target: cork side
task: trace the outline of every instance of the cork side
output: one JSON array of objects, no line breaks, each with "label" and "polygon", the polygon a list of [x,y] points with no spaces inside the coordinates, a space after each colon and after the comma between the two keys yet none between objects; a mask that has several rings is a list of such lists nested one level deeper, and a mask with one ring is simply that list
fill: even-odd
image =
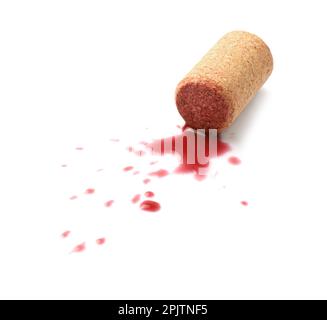
[{"label": "cork side", "polygon": [[221,38],[212,51],[217,59],[217,65],[219,62],[219,67],[225,71],[225,76],[228,71],[228,77],[222,77],[212,72],[213,77],[222,84],[224,88],[232,93],[232,99],[234,107],[234,117],[232,122],[238,117],[272,73],[273,67],[273,58],[270,50],[266,43],[261,38],[254,34],[243,31],[233,31]]},{"label": "cork side", "polygon": [[175,96],[177,108],[187,125],[195,129],[216,129],[220,132],[227,127],[228,127],[233,117],[233,110],[229,101],[222,87],[208,79],[202,78],[184,78],[178,85],[176,91],[176,96]]}]

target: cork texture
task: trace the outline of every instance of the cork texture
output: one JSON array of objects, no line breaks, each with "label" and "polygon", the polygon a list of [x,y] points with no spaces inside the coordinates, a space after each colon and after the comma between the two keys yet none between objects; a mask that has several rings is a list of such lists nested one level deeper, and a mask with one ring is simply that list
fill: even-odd
[{"label": "cork texture", "polygon": [[220,132],[229,127],[239,115],[271,74],[273,67],[273,59],[269,48],[260,38],[253,34],[242,31],[234,31],[227,34],[216,43],[201,60],[186,76],[178,85],[176,91],[176,104],[179,112],[184,119],[187,125],[195,129],[216,129]]}]

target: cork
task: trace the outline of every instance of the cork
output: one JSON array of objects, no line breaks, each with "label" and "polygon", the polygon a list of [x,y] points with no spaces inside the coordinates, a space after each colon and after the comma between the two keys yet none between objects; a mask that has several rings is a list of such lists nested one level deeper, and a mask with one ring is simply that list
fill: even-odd
[{"label": "cork", "polygon": [[187,126],[196,129],[215,129],[220,132],[229,127],[240,114],[255,95],[271,74],[273,67],[273,59],[269,48],[258,36],[244,31],[234,31],[227,34],[216,43],[200,61],[194,67],[177,86],[176,93],[176,104],[179,112],[184,119]]}]

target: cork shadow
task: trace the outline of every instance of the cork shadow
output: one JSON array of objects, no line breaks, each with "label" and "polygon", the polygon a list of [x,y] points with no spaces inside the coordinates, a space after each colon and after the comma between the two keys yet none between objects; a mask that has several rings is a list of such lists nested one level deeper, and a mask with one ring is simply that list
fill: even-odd
[{"label": "cork shadow", "polygon": [[256,95],[253,99],[247,106],[245,109],[235,121],[232,126],[225,130],[223,134],[228,140],[232,140],[232,142],[237,143],[241,142],[246,137],[246,133],[248,132],[250,128],[259,116],[260,112],[264,106],[264,104],[268,97],[268,91],[262,88]]}]

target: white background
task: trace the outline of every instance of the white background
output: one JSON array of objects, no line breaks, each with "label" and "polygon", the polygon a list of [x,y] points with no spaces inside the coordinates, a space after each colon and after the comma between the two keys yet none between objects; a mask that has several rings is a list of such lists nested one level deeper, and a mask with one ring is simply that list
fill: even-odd
[{"label": "white background", "polygon": [[[326,78],[327,62],[325,1],[320,1],[75,1],[0,1],[0,298],[65,298],[214,299],[327,298],[327,245],[326,162]],[[241,157],[241,166],[231,166],[224,156],[212,164],[213,175],[198,183],[190,176],[169,176],[145,186],[138,180],[145,175],[150,157],[134,158],[124,149],[128,144],[176,133],[183,123],[174,104],[175,85],[220,37],[231,30],[245,30],[260,35],[270,47],[274,57],[274,72],[255,99],[223,137],[234,148],[230,154]],[[142,212],[128,200],[134,195],[147,189],[154,191],[163,208],[157,213]],[[143,171],[139,178],[124,174],[120,168],[131,164]],[[73,247],[85,240],[87,244],[86,252],[69,254]],[[175,165],[175,157],[160,159],[163,168]],[[112,198],[117,200],[112,208],[104,208],[103,202]],[[107,244],[97,247],[94,240],[106,236]],[[82,195],[88,186],[97,189],[94,195]],[[61,239],[60,234],[67,229],[73,231],[68,239]],[[120,143],[109,142],[109,138],[121,138]],[[242,199],[250,202],[248,207],[240,206]],[[74,201],[68,199],[74,193],[80,197]],[[84,151],[74,150],[83,145]]]}]

